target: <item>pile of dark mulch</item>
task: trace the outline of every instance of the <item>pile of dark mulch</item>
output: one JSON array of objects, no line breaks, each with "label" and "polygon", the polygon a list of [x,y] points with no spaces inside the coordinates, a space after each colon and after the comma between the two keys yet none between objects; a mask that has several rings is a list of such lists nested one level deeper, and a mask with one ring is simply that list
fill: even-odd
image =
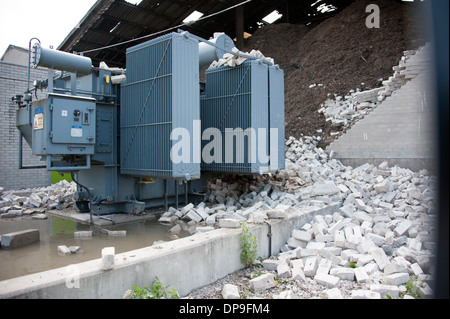
[{"label": "pile of dark mulch", "polygon": [[[380,7],[380,28],[366,28],[366,7],[374,1],[357,0],[335,16],[324,21],[312,29],[304,25],[294,25],[283,23],[264,26],[256,31],[246,42],[244,50],[258,49],[266,56],[274,58],[275,62],[285,71],[285,102],[286,136],[317,135],[330,142],[329,133],[340,129],[325,121],[324,116],[317,111],[330,93],[344,95],[353,89],[367,90],[381,85],[380,78],[386,79],[393,74],[392,66],[398,64],[405,50],[415,49],[424,44],[427,32],[417,26],[423,26],[416,13],[420,9],[412,5],[390,0],[379,0],[375,2]],[[313,84],[323,84],[312,88],[308,87]],[[322,134],[316,131],[322,129]]]}]

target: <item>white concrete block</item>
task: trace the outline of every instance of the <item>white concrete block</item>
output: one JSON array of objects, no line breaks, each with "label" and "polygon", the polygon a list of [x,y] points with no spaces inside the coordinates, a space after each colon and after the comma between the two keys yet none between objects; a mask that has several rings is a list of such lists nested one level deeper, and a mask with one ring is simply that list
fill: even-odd
[{"label": "white concrete block", "polygon": [[387,298],[387,295],[394,299],[399,298],[399,293],[400,291],[398,287],[393,285],[372,284],[371,284],[370,286],[370,290],[375,292],[380,293],[381,297],[383,298]]},{"label": "white concrete block", "polygon": [[305,231],[301,230],[294,229],[292,232],[292,237],[300,241],[307,242],[309,242],[311,239],[312,241],[312,233],[310,232]]},{"label": "white concrete block", "polygon": [[356,249],[362,254],[366,254],[369,250],[376,247],[372,240],[368,239],[364,239],[359,245],[357,245]]},{"label": "white concrete block", "polygon": [[345,248],[346,248],[346,244],[345,235],[343,231],[338,231],[340,230],[336,231],[335,230],[334,237],[334,244],[336,247]]},{"label": "white concrete block", "polygon": [[190,210],[186,213],[187,218],[188,217],[192,220],[197,223],[201,222],[203,219],[199,214],[192,209]]},{"label": "white concrete block", "polygon": [[319,242],[311,241],[306,245],[306,249],[309,249],[319,251],[325,247],[327,245],[323,242]]},{"label": "white concrete block", "polygon": [[59,245],[57,248],[58,254],[61,255],[65,256],[66,255],[70,255],[71,253],[70,249],[65,245]]},{"label": "white concrete block", "polygon": [[380,183],[374,185],[374,188],[377,193],[383,193],[388,192],[393,190],[393,186],[391,182],[387,179],[386,179]]},{"label": "white concrete block", "polygon": [[113,247],[106,247],[102,249],[102,270],[109,270],[114,268],[115,260],[115,248]]},{"label": "white concrete block", "polygon": [[332,268],[330,271],[330,275],[336,276],[342,280],[346,280],[353,281],[355,276],[353,268],[345,267],[335,267],[337,268]]},{"label": "white concrete block", "polygon": [[389,260],[382,248],[376,247],[378,248],[373,248],[369,250],[369,255],[370,253],[373,257],[375,261],[381,270],[382,270],[390,264],[390,260]]},{"label": "white concrete block", "polygon": [[272,271],[276,271],[278,266],[280,262],[280,261],[272,259],[265,259],[267,260],[263,260],[263,267],[265,270]]},{"label": "white concrete block", "polygon": [[205,221],[207,226],[213,226],[215,224],[216,220],[216,216],[214,215],[209,215],[206,219]]},{"label": "white concrete block", "polygon": [[262,291],[271,288],[275,286],[275,284],[274,275],[270,273],[267,273],[250,280],[250,287],[256,292]]},{"label": "white concrete block", "polygon": [[337,288],[330,288],[332,289],[328,289],[323,292],[325,295],[327,299],[343,299],[343,297],[339,289]]},{"label": "white concrete block", "polygon": [[362,222],[366,221],[368,222],[372,222],[373,220],[373,218],[367,214],[367,213],[360,210],[354,213],[352,218],[358,220]]},{"label": "white concrete block", "polygon": [[204,208],[203,207],[199,207],[195,209],[195,212],[204,220],[206,220],[209,216],[206,212]]},{"label": "white concrete block", "polygon": [[224,299],[240,299],[239,290],[237,286],[232,284],[225,284],[222,290],[222,295]]},{"label": "white concrete block", "polygon": [[299,249],[297,256],[300,258],[308,257],[311,256],[315,256],[317,254],[317,250],[308,249],[304,248],[306,249]]},{"label": "white concrete block", "polygon": [[[303,271],[302,267],[303,266],[298,263],[292,263],[292,269],[291,274],[292,274],[291,278],[298,281],[302,282],[306,281],[306,277]],[[300,259],[299,261],[301,261]]]},{"label": "white concrete block", "polygon": [[364,268],[360,267],[359,267],[352,269],[354,270],[354,274],[357,282],[360,283],[368,283],[370,282],[370,278]]},{"label": "white concrete block", "polygon": [[363,267],[367,273],[368,274],[370,275],[375,274],[375,273],[380,271],[379,267],[378,266],[375,262],[371,262],[363,266]]},{"label": "white concrete block", "polygon": [[219,220],[219,227],[222,228],[239,228],[240,226],[240,220],[232,218],[224,218]]},{"label": "white concrete block", "polygon": [[180,211],[183,215],[189,212],[194,206],[194,204],[190,203],[188,204],[182,208],[181,207]]},{"label": "white concrete block", "polygon": [[351,299],[381,299],[381,297],[380,293],[368,290],[353,290],[351,295]]},{"label": "white concrete block", "polygon": [[418,263],[413,263],[415,264],[411,264],[410,267],[414,274],[417,276],[421,274],[423,274],[423,270],[421,268]]},{"label": "white concrete block", "polygon": [[407,266],[403,264],[393,261],[387,266],[383,269],[384,274],[386,275],[395,274],[393,273],[407,272]]},{"label": "white concrete block", "polygon": [[372,256],[369,254],[364,254],[363,256],[358,259],[357,263],[357,267],[362,267],[364,266],[373,260],[373,256]]},{"label": "white concrete block", "polygon": [[420,251],[422,247],[422,243],[418,240],[414,238],[408,238],[408,247],[412,250],[416,251]]},{"label": "white concrete block", "polygon": [[316,273],[318,266],[318,258],[315,256],[311,256],[313,257],[308,257],[304,263],[305,263],[304,268],[303,270],[305,275],[310,277],[314,277]]},{"label": "white concrete block", "polygon": [[340,189],[332,182],[326,183],[321,183],[319,182],[314,184],[311,188],[311,196],[334,195],[332,194],[335,194],[340,193]]},{"label": "white concrete block", "polygon": [[291,273],[290,268],[288,264],[283,262],[283,263],[278,264],[277,269],[278,277],[283,278],[287,278],[291,277]]},{"label": "white concrete block", "polygon": [[316,275],[321,274],[328,274],[332,265],[332,264],[331,260],[324,258],[322,258],[319,263],[318,267],[316,271]]},{"label": "white concrete block", "polygon": [[333,288],[338,286],[340,281],[340,278],[338,277],[326,274],[316,274],[314,277],[314,281],[329,288]]},{"label": "white concrete block", "polygon": [[92,237],[92,231],[78,231],[74,232],[74,238],[81,238]]},{"label": "white concrete block", "polygon": [[407,273],[395,273],[393,274],[384,276],[383,279],[384,284],[389,285],[393,285],[398,286],[402,284],[405,284],[409,279],[409,274]]},{"label": "white concrete block", "polygon": [[409,220],[402,220],[404,221],[400,222],[394,230],[394,232],[397,236],[401,236],[411,227],[413,223]]}]

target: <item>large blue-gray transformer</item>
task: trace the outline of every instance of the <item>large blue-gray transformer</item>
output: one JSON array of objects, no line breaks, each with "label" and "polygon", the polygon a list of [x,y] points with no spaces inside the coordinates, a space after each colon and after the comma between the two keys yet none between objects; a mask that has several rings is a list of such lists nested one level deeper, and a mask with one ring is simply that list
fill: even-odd
[{"label": "large blue-gray transformer", "polygon": [[[78,187],[75,197],[76,206],[80,211],[98,214],[123,213],[138,214],[151,207],[178,205],[179,201],[186,203],[202,196],[206,192],[207,179],[219,174],[263,174],[277,172],[284,168],[284,73],[277,65],[239,52],[228,35],[217,33],[209,41],[181,31],[162,36],[126,49],[126,69],[93,66],[90,58],[74,54],[42,48],[38,40],[30,50],[30,67],[44,66],[49,68],[48,79],[34,82],[33,88],[28,90],[23,101],[18,100],[17,125],[21,135],[31,147],[33,154],[41,157],[47,170],[71,174]],[[200,83],[200,73],[215,60],[221,59],[227,52],[229,57],[237,55],[248,60],[236,66],[224,66],[206,69],[204,83]],[[33,101],[31,92],[40,88],[47,88],[46,98]]]}]

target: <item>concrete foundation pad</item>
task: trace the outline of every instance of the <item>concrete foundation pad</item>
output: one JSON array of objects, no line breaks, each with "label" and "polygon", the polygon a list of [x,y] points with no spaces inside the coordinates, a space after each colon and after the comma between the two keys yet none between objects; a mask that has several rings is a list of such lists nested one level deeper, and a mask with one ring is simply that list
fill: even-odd
[{"label": "concrete foundation pad", "polygon": [[[102,270],[101,250],[98,259],[21,277],[0,281],[0,298],[78,298],[83,299],[122,298],[126,290],[132,289],[132,284],[141,287],[148,285],[157,277],[164,284],[176,289],[182,297],[195,289],[211,283],[243,267],[240,261],[240,246],[241,228],[235,229],[220,229],[198,234],[172,241],[151,246],[115,255],[114,269],[107,271]],[[285,244],[291,235],[293,229],[298,228],[310,221],[317,214],[323,215],[332,214],[340,208],[340,203],[334,203],[324,208],[310,207],[290,212],[287,218],[280,220],[271,220],[267,223],[255,225],[248,224],[250,232],[257,238],[258,246],[258,256],[266,258],[273,254],[279,253],[281,246]]]}]

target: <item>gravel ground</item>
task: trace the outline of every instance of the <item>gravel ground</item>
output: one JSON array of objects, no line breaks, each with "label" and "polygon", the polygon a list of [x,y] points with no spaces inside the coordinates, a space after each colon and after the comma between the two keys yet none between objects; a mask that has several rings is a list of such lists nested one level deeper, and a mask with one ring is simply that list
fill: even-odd
[{"label": "gravel ground", "polygon": [[[276,286],[261,292],[255,293],[250,287],[250,280],[259,275],[270,272],[257,265],[251,268],[239,270],[224,277],[211,284],[192,291],[186,298],[193,299],[223,299],[221,292],[224,284],[233,284],[238,286],[241,299],[250,299],[254,298],[261,299],[278,299],[278,295],[284,291],[291,290],[297,299],[327,299],[323,293],[327,288],[317,283],[311,278],[306,277],[306,282],[301,282],[293,279],[283,278],[278,278],[276,271],[272,272],[275,276],[276,282]],[[352,290],[359,289],[365,289],[369,290],[369,284],[360,284],[354,281],[340,280],[339,289],[344,299],[350,298]]]}]

